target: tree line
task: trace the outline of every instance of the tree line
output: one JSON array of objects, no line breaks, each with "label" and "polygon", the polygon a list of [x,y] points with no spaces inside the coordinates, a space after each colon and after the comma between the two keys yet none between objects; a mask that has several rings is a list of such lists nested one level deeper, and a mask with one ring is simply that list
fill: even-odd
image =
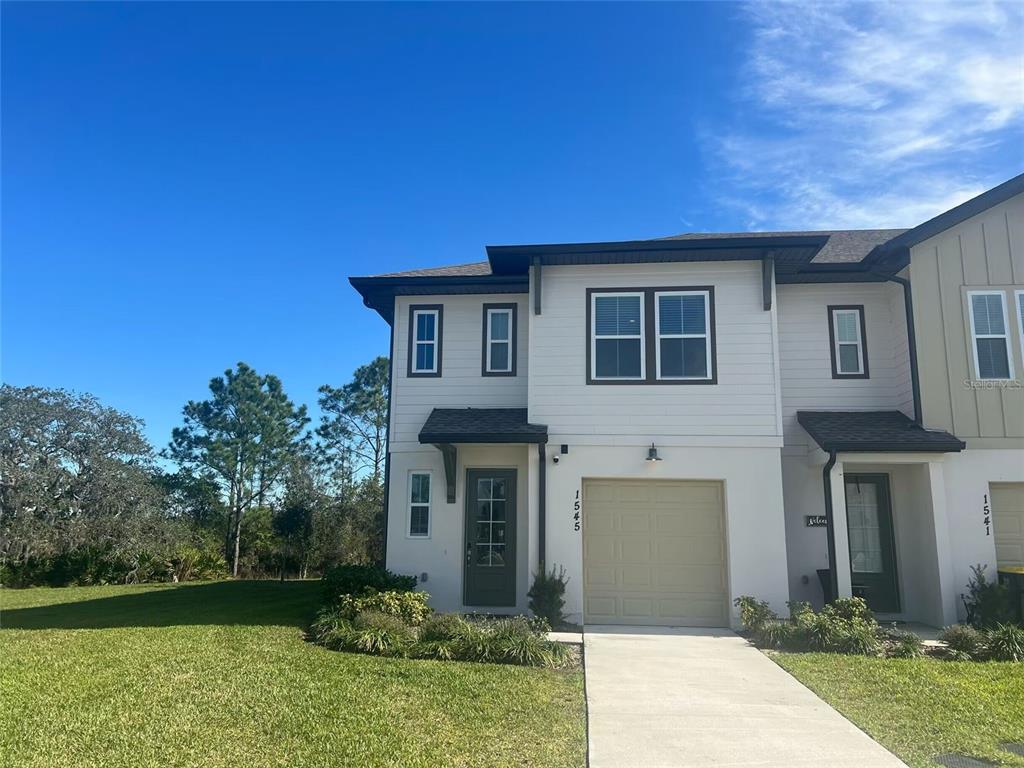
[{"label": "tree line", "polygon": [[96,397],[55,388],[1,386],[0,394],[0,583],[11,586],[83,584],[203,578],[313,575],[336,563],[376,563],[383,557],[383,472],[387,447],[388,359],[382,356],[355,370],[351,381],[340,387],[325,385],[319,389],[320,421],[312,426],[306,407],[289,399],[279,378],[240,363],[210,381],[208,398],[187,403],[167,446],[157,451],[144,436],[142,420],[102,404]]}]

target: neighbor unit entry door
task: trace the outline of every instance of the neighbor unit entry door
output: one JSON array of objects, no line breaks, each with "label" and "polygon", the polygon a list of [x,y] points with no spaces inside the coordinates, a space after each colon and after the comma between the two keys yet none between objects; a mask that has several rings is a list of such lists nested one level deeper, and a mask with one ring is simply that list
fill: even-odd
[{"label": "neighbor unit entry door", "polygon": [[662,625],[667,626],[728,626],[728,599],[722,483],[706,481],[650,481],[588,480],[584,482],[583,517],[584,549],[584,622],[590,624]]}]

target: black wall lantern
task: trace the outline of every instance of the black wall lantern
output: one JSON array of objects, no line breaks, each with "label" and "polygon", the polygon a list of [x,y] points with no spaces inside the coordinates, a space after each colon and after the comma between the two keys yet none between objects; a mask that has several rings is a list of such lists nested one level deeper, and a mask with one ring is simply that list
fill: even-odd
[{"label": "black wall lantern", "polygon": [[662,460],[658,455],[657,449],[653,442],[649,448],[647,453],[646,461],[651,462],[657,462]]}]

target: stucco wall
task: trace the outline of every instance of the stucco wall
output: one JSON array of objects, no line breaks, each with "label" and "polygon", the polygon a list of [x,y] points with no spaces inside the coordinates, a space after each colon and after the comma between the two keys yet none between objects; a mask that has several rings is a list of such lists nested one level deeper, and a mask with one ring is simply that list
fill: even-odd
[{"label": "stucco wall", "polygon": [[[784,611],[788,593],[779,448],[702,448],[659,446],[660,462],[645,462],[646,450],[641,447],[569,445],[569,454],[561,455],[558,465],[548,464],[547,531],[547,559],[549,566],[565,566],[570,579],[566,596],[566,609],[575,621],[581,621],[583,600],[583,532],[574,530],[573,507],[577,492],[582,496],[583,480],[592,478],[720,480],[724,482],[730,604],[734,625],[737,620],[730,601],[738,595],[750,594],[769,601],[776,610]],[[586,523],[586,508],[583,504],[583,527]]]},{"label": "stucco wall", "polygon": [[976,564],[986,564],[989,578],[994,578],[996,563],[994,539],[990,532],[986,532],[984,521],[984,505],[990,482],[1024,482],[1024,449],[969,449],[961,453],[949,456],[943,466],[946,491],[953,565],[953,584],[958,594],[964,591],[971,576],[970,567]]},{"label": "stucco wall", "polygon": [[[517,565],[516,606],[500,612],[526,612],[529,583],[531,556],[530,531],[536,531],[536,524],[530,525],[531,510],[535,511],[535,500],[530,499],[528,447],[522,445],[458,445],[458,480],[455,504],[447,504],[444,468],[440,451],[427,445],[418,450],[392,453],[388,524],[387,566],[395,572],[420,576],[426,572],[427,580],[418,587],[431,595],[431,605],[438,611],[464,611],[474,608],[463,603],[463,583],[465,500],[465,475],[468,468],[512,468],[517,470],[517,489],[516,560]],[[408,473],[417,470],[431,471],[431,534],[429,538],[408,538]]]}]

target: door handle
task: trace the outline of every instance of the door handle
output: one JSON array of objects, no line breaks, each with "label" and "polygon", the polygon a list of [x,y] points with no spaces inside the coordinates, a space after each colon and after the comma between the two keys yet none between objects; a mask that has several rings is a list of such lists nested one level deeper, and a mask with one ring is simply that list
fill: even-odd
[{"label": "door handle", "polygon": [[466,563],[471,565],[472,553],[472,544],[468,544],[466,551]]}]

